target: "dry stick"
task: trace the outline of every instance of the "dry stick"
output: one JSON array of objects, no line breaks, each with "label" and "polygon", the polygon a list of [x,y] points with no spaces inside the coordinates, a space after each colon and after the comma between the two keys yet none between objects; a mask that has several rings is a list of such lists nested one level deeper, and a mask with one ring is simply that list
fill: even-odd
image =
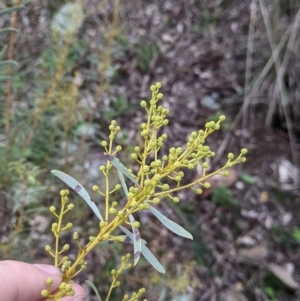
[{"label": "dry stick", "polygon": [[[287,111],[287,105],[289,101],[288,95],[285,87],[283,79],[287,66],[290,57],[292,45],[294,45],[296,37],[300,24],[300,9],[299,9],[294,21],[291,35],[289,40],[287,49],[285,53],[284,58],[282,64],[278,57],[274,59],[275,67],[277,75],[276,88],[278,87],[279,92],[284,113],[287,125],[288,134],[290,142],[290,147],[293,161],[296,166],[299,166],[300,156],[296,149],[297,144],[294,129],[290,117]],[[259,0],[260,5],[263,16],[264,21],[268,36],[269,41],[271,48],[273,56],[275,50],[275,46],[273,34],[270,22],[269,15],[268,11],[264,5],[263,0]],[[294,169],[294,183],[296,189],[299,184],[299,170]]]},{"label": "dry stick", "polygon": [[[11,94],[12,92],[12,81],[10,77],[7,82],[6,89],[6,135],[8,136],[10,131],[10,127],[12,104]],[[15,41],[16,32],[13,30],[10,34],[9,42],[8,55],[8,60],[13,60],[13,56]],[[13,29],[17,27],[17,22],[18,16],[17,11],[14,11],[11,16],[10,25]],[[12,66],[8,66],[7,69],[8,76],[11,77],[12,75]],[[20,2],[21,1],[14,1],[14,6],[18,6]]]},{"label": "dry stick", "polygon": [[231,123],[230,131],[227,133],[220,146],[213,161],[213,164],[216,165],[222,156],[230,141],[230,139],[232,135],[232,131],[238,124],[239,123],[242,116],[244,110],[244,106],[249,106],[251,101],[251,97],[254,93],[254,92],[258,90],[272,66],[274,61],[278,56],[284,45],[287,40],[288,39],[293,27],[291,24],[290,26],[285,33],[280,42],[273,53],[273,54],[269,59],[267,63],[257,78],[253,80],[254,83],[251,89],[248,93],[246,99],[245,97],[243,105],[242,107],[235,118],[232,124]]}]

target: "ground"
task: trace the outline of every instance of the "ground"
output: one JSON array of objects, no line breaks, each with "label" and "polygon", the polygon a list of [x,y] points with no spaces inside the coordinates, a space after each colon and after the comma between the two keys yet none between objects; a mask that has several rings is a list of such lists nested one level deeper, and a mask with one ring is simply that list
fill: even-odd
[{"label": "ground", "polygon": [[[93,12],[93,1],[86,1],[86,9],[90,11],[79,30],[77,39],[70,50],[69,69],[63,77],[66,83],[74,78],[78,80],[77,105],[73,108],[84,108],[80,121],[74,122],[77,129],[91,121],[89,127],[97,133],[85,136],[83,140],[89,147],[80,148],[74,141],[75,152],[69,144],[70,157],[61,157],[61,165],[88,182],[89,176],[83,173],[93,173],[104,159],[96,142],[106,137],[109,120],[114,117],[124,130],[119,140],[125,150],[136,144],[137,126],[145,116],[139,106],[140,100],[149,98],[149,86],[158,81],[162,83],[163,105],[170,110],[169,123],[165,130],[168,135],[167,148],[171,146],[183,146],[192,131],[203,128],[206,122],[224,113],[227,118],[220,131],[206,141],[217,156],[210,161],[212,170],[220,167],[227,159],[227,152],[238,154],[241,148],[248,148],[247,162],[234,168],[229,179],[218,178],[211,181],[212,188],[199,197],[190,191],[179,194],[181,201],[177,206],[167,199],[158,209],[193,234],[194,240],[190,241],[173,235],[148,213],[141,213],[137,217],[142,223],[141,234],[167,270],[166,276],[160,276],[143,260],[127,276],[123,286],[111,300],[121,300],[119,295],[145,285],[148,289],[145,297],[150,301],[158,300],[245,301],[249,300],[282,301],[299,300],[300,292],[300,209],[297,142],[299,138],[298,58],[296,54],[299,49],[298,42],[290,38],[286,44],[294,42],[281,53],[278,70],[284,66],[282,78],[273,65],[264,73],[268,61],[275,52],[268,39],[273,29],[274,45],[278,45],[291,24],[297,38],[299,2],[295,1],[208,1],[204,0],[142,1],[121,1],[118,9],[119,17],[116,33],[112,34],[114,5],[109,2]],[[21,63],[20,74],[24,71],[27,81],[14,96],[15,108],[26,106],[20,99],[23,94],[36,98],[47,81],[42,79],[52,73],[51,44],[50,22],[61,4],[46,1],[28,3],[20,14],[20,38],[15,50],[15,59]],[[86,274],[95,284],[102,283],[100,294],[108,290],[107,276],[119,254],[133,249],[127,246],[114,249],[98,250],[86,259],[91,265]],[[47,261],[44,251],[35,251],[51,239],[49,235],[30,229],[31,237],[37,237],[30,245],[37,244],[27,257],[27,261]],[[86,220],[86,225],[77,227],[93,236],[91,214],[83,208],[84,217],[74,214],[74,218]],[[60,98],[66,88],[62,82],[55,97]],[[43,168],[50,169],[52,161],[41,159]],[[31,228],[47,221],[32,218]],[[199,176],[199,172],[187,173],[186,180]],[[107,72],[99,79],[102,84],[98,86],[98,70]],[[42,78],[32,93],[36,76]],[[293,49],[289,61],[285,62],[288,49]],[[60,124],[61,119],[53,119],[52,127]],[[286,107],[292,112],[292,119],[287,118]],[[282,104],[287,94],[289,101],[285,108]],[[266,26],[266,12],[271,26]],[[84,160],[76,161],[83,152]],[[109,59],[104,50],[109,48]],[[52,202],[46,197],[45,204]],[[67,105],[65,110],[74,109]],[[93,266],[99,266],[101,273]],[[98,59],[101,63],[97,71]]]}]

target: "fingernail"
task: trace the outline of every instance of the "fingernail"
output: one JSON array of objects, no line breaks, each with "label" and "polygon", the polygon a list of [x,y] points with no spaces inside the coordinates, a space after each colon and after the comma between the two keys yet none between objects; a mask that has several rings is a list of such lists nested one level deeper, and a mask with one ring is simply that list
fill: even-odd
[{"label": "fingernail", "polygon": [[60,270],[56,267],[50,265],[42,264],[34,264],[34,266],[43,271],[51,275],[56,276],[61,275],[61,274]]}]

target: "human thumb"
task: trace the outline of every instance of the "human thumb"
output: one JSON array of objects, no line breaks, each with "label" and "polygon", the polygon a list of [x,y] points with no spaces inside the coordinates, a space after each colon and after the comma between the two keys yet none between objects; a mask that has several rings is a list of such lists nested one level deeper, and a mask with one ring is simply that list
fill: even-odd
[{"label": "human thumb", "polygon": [[41,295],[41,291],[47,288],[46,282],[45,282],[47,278],[53,278],[53,283],[51,286],[51,290],[55,290],[60,284],[62,280],[62,277],[59,269],[55,267],[50,265],[40,264],[32,265],[24,262],[5,260],[7,261],[0,261],[0,295],[4,297],[6,301],[38,301],[42,299]]}]

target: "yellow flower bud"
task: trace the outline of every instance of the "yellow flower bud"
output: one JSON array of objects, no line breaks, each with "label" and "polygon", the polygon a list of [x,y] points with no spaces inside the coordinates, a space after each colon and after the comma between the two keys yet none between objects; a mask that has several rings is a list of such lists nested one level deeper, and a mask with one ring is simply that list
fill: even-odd
[{"label": "yellow flower bud", "polygon": [[233,160],[234,158],[234,154],[232,153],[228,153],[228,155],[227,156],[229,160]]},{"label": "yellow flower bud", "polygon": [[47,286],[48,285],[52,285],[53,283],[53,279],[51,278],[47,278],[46,281]]},{"label": "yellow flower bud", "polygon": [[52,230],[53,230],[57,229],[58,225],[58,223],[53,223],[52,226]]},{"label": "yellow flower bud", "polygon": [[160,100],[163,98],[163,93],[158,93],[157,95],[157,99]]},{"label": "yellow flower bud", "polygon": [[179,168],[181,165],[181,163],[177,161],[175,163],[174,161],[174,166],[175,168]]},{"label": "yellow flower bud", "polygon": [[151,85],[150,87],[150,91],[153,92],[155,92],[157,89],[155,85]]},{"label": "yellow flower bud", "polygon": [[49,210],[51,211],[49,212],[55,212],[56,210],[55,206],[50,206]]},{"label": "yellow flower bud", "polygon": [[75,291],[73,289],[69,291],[68,291],[66,295],[69,296],[74,296],[75,295]]},{"label": "yellow flower bud", "polygon": [[144,100],[143,99],[140,103],[140,106],[144,108],[145,107],[147,107],[147,102]]},{"label": "yellow flower bud", "polygon": [[66,228],[68,229],[72,228],[73,224],[71,223],[67,223]]},{"label": "yellow flower bud", "polygon": [[209,186],[211,186],[209,182],[206,182],[202,185],[207,189],[211,187]]},{"label": "yellow flower bud", "polygon": [[199,188],[195,190],[196,194],[201,195],[203,193],[202,189],[199,189]]},{"label": "yellow flower bud", "polygon": [[102,220],[99,224],[101,229],[102,228],[105,227],[107,224],[107,222],[103,221]]},{"label": "yellow flower bud", "polygon": [[50,245],[46,245],[45,248],[45,249],[47,252],[51,251],[51,249]]},{"label": "yellow flower bud", "polygon": [[177,203],[181,200],[177,197],[173,197],[173,202],[175,203]]},{"label": "yellow flower bud", "polygon": [[137,159],[137,154],[136,153],[132,153],[131,156],[132,159],[135,160]]},{"label": "yellow flower bud", "polygon": [[208,162],[204,162],[202,165],[203,168],[208,168]]},{"label": "yellow flower bud", "polygon": [[44,297],[48,297],[50,293],[49,294],[48,290],[42,290],[41,292],[41,296]]},{"label": "yellow flower bud", "polygon": [[116,209],[111,207],[110,209],[109,207],[109,214],[115,214],[116,213]]},{"label": "yellow flower bud", "polygon": [[164,190],[168,190],[169,189],[169,185],[167,184],[163,184],[162,189]]},{"label": "yellow flower bud", "polygon": [[97,185],[93,185],[92,188],[93,191],[99,191],[99,187]]},{"label": "yellow flower bud", "polygon": [[157,197],[156,197],[152,200],[153,204],[159,204],[160,203],[160,199]]},{"label": "yellow flower bud", "polygon": [[68,205],[67,208],[69,210],[75,209],[74,208],[74,204],[72,203]]},{"label": "yellow flower bud", "polygon": [[132,226],[135,228],[139,228],[140,227],[140,223],[137,221],[136,221],[132,223]]},{"label": "yellow flower bud", "polygon": [[245,148],[244,147],[241,151],[241,154],[246,155],[248,152],[249,151]]}]

